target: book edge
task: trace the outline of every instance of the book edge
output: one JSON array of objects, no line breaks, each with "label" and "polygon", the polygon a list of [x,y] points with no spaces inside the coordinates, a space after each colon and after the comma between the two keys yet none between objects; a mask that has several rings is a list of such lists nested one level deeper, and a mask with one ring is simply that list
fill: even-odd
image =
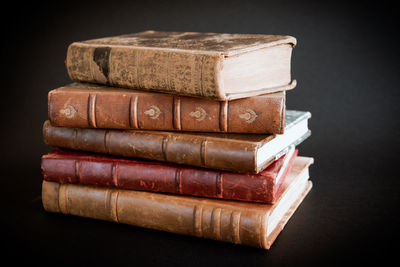
[{"label": "book edge", "polygon": [[256,96],[273,93],[282,91],[286,91],[294,89],[297,85],[297,80],[293,79],[290,83],[285,85],[274,87],[261,89],[252,91],[235,93],[226,93],[226,99],[224,100],[232,100],[250,97]]},{"label": "book edge", "polygon": [[265,249],[269,250],[272,245],[286,225],[289,220],[293,215],[303,201],[310,191],[313,185],[312,181],[308,180],[304,190],[303,191],[300,196],[285,214],[274,230],[271,233],[268,237],[266,237],[267,240],[265,244]]},{"label": "book edge", "polygon": [[[116,47],[114,48],[123,47],[129,47],[133,49],[146,50],[153,50],[160,51],[160,50],[172,52],[177,52],[212,55],[222,55],[225,57],[236,56],[241,54],[246,53],[252,52],[256,50],[272,47],[287,44],[291,44],[293,49],[297,44],[297,40],[294,36],[286,35],[275,35],[271,34],[270,36],[275,36],[280,37],[280,39],[273,41],[249,45],[240,48],[232,49],[228,49],[224,51],[210,50],[181,49],[177,48],[169,48],[167,47],[163,48],[159,47],[143,46],[138,46],[118,44],[89,43],[85,43],[88,41],[92,41],[101,40],[108,37],[104,37],[87,40],[73,42],[69,45],[79,45],[95,47],[99,46]],[[245,35],[253,35],[268,36],[268,34],[242,34]],[[159,32],[157,31],[145,31],[137,33],[152,32]],[[122,37],[128,34],[115,36],[113,37]],[[214,33],[217,34],[230,34],[228,33]],[[197,33],[195,32],[184,32],[187,33]]]}]

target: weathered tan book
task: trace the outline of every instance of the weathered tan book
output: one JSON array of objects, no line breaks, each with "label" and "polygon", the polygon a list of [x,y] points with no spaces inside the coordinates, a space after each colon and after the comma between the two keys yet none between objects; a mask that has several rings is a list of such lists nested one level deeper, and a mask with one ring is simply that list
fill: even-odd
[{"label": "weathered tan book", "polygon": [[313,162],[313,158],[303,157],[297,157],[291,170],[283,185],[283,191],[275,204],[262,204],[247,202],[232,201],[207,198],[172,195],[148,192],[72,184],[62,184],[55,182],[43,181],[42,190],[42,201],[45,211],[68,214],[132,225],[142,227],[211,239],[256,247],[268,250],[311,188],[312,184],[309,180],[309,167]]},{"label": "weathered tan book", "polygon": [[258,173],[263,170],[294,146],[299,144],[310,136],[311,132],[308,128],[308,120],[311,116],[310,112],[287,110],[285,121],[285,134],[242,134],[182,132],[139,130],[96,129],[86,128],[57,127],[46,121],[43,126],[43,134],[44,142],[50,146],[78,150],[128,157],[141,158],[220,170],[224,170],[245,173]]},{"label": "weathered tan book", "polygon": [[244,34],[146,31],[132,34],[75,42],[69,45],[66,58],[66,66],[71,80],[104,84],[112,86],[165,92],[175,94],[211,98],[221,100],[235,99],[291,89],[295,87],[296,81],[291,79],[291,60],[292,50],[296,43],[296,38],[284,35]]},{"label": "weathered tan book", "polygon": [[285,102],[285,91],[229,101],[221,101],[191,97],[179,96],[169,94],[107,87],[84,83],[74,83],[50,91],[48,95],[48,111],[49,119],[54,126],[88,128],[161,130],[174,131],[210,132],[252,133],[265,133],[284,134]]}]

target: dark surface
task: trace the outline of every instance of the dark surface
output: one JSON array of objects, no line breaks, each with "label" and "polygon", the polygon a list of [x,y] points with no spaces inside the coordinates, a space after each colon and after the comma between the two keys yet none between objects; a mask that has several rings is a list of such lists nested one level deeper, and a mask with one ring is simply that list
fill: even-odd
[{"label": "dark surface", "polygon": [[[395,7],[382,2],[366,4],[332,2],[328,4],[299,1],[295,4],[285,1],[261,2],[233,1],[190,3],[148,1],[141,3],[96,2],[84,4],[65,1],[58,5],[46,4],[15,4],[12,8],[3,7],[2,74],[3,79],[1,104],[2,124],[2,213],[1,224],[4,261],[9,258],[15,263],[20,262],[45,265],[74,264],[140,266],[144,265],[217,266],[306,266],[348,263],[376,263],[396,256],[399,235],[397,214],[399,210],[399,117],[399,58]],[[44,212],[40,197],[41,187],[40,156],[51,150],[42,142],[41,125],[47,118],[47,92],[70,82],[64,64],[67,45],[74,41],[148,30],[289,34],[299,38],[293,56],[293,77],[297,79],[298,87],[287,93],[287,106],[292,109],[309,110],[313,115],[310,121],[312,136],[299,146],[301,155],[315,157],[315,162],[310,171],[314,187],[269,251],[139,228],[130,226]]]}]

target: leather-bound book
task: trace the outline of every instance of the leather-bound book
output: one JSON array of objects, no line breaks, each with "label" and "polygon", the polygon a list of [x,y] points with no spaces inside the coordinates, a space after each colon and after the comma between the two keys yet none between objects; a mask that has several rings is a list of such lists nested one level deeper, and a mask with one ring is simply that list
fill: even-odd
[{"label": "leather-bound book", "polygon": [[43,129],[44,140],[49,146],[129,157],[140,158],[201,167],[212,169],[223,170],[246,173],[257,173],[263,170],[273,162],[288,151],[291,146],[298,144],[310,135],[308,127],[308,120],[311,116],[310,112],[292,111],[287,110],[285,120],[285,134],[280,135],[262,134],[236,134],[214,133],[174,132],[134,130],[123,130],[80,128],[59,127],[53,126],[48,120],[44,124]]},{"label": "leather-bound book", "polygon": [[250,133],[263,133],[284,134],[285,100],[285,91],[229,101],[220,101],[203,98],[187,97],[161,93],[122,89],[83,83],[75,83],[50,91],[48,95],[48,109],[49,119],[54,126],[68,127],[118,129],[133,129],[179,131],[211,132]]},{"label": "leather-bound book", "polygon": [[168,32],[147,31],[137,33],[76,42],[69,45],[66,58],[66,67],[71,80],[93,83],[106,84],[111,86],[165,92],[172,94],[202,97],[222,100],[235,99],[291,89],[295,87],[296,83],[291,77],[291,58],[292,50],[296,43],[296,37],[280,35],[204,33],[192,32]]},{"label": "leather-bound book", "polygon": [[279,195],[282,183],[290,170],[297,155],[297,150],[292,149],[263,171],[258,174],[245,174],[215,171],[202,168],[186,167],[181,165],[144,161],[130,160],[95,154],[57,150],[43,156],[41,167],[44,180],[62,183],[70,183],[126,189],[150,191],[225,199],[266,203],[274,203]]},{"label": "leather-bound book", "polygon": [[276,238],[311,188],[312,184],[309,180],[309,165],[313,163],[313,158],[297,157],[291,170],[283,185],[281,195],[275,204],[265,204],[176,195],[150,192],[73,184],[63,184],[55,182],[43,181],[42,188],[42,200],[45,211],[75,215],[95,219],[110,221],[164,231],[251,246],[265,249],[269,249]]}]

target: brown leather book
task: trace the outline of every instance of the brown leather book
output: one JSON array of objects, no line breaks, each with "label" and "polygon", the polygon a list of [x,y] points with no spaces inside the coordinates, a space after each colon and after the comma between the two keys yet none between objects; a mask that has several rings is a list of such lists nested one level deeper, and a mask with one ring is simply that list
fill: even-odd
[{"label": "brown leather book", "polygon": [[296,37],[280,35],[208,33],[186,32],[168,32],[147,31],[132,34],[75,42],[69,45],[65,62],[71,80],[111,85],[112,86],[166,92],[173,94],[203,97],[222,100],[235,99],[291,89],[296,85],[295,80],[291,80],[291,58],[292,50],[296,43]]},{"label": "brown leather book", "polygon": [[275,204],[264,204],[195,197],[172,195],[150,192],[99,187],[43,181],[42,190],[42,198],[43,206],[46,211],[62,213],[115,222],[159,230],[217,240],[267,249],[269,248],[309,191],[312,185],[309,180],[308,167],[313,162],[313,158],[297,157],[292,169],[284,183],[282,193],[278,200]]},{"label": "brown leather book", "polygon": [[273,162],[288,151],[289,147],[298,144],[310,135],[307,122],[312,114],[308,112],[286,110],[286,119],[285,134],[280,135],[250,134],[201,133],[131,130],[114,130],[82,128],[54,127],[49,121],[45,122],[43,128],[44,140],[49,146],[129,157],[141,158],[208,168],[212,169],[232,171],[244,173],[257,173],[263,170]]},{"label": "brown leather book", "polygon": [[42,156],[41,167],[44,180],[62,183],[70,183],[126,189],[158,192],[216,198],[265,203],[274,203],[281,193],[281,186],[292,166],[299,151],[292,149],[258,174],[245,174],[217,171],[201,168],[187,167],[179,165],[155,162],[123,159],[119,157],[104,156],[99,154],[57,150]]},{"label": "brown leather book", "polygon": [[167,94],[107,87],[91,84],[75,83],[50,91],[48,95],[48,109],[49,119],[54,126],[69,127],[93,128],[132,129],[179,131],[248,133],[264,133],[283,134],[284,130],[285,102],[285,91],[281,92],[229,101],[221,101],[191,97],[186,97]]}]

